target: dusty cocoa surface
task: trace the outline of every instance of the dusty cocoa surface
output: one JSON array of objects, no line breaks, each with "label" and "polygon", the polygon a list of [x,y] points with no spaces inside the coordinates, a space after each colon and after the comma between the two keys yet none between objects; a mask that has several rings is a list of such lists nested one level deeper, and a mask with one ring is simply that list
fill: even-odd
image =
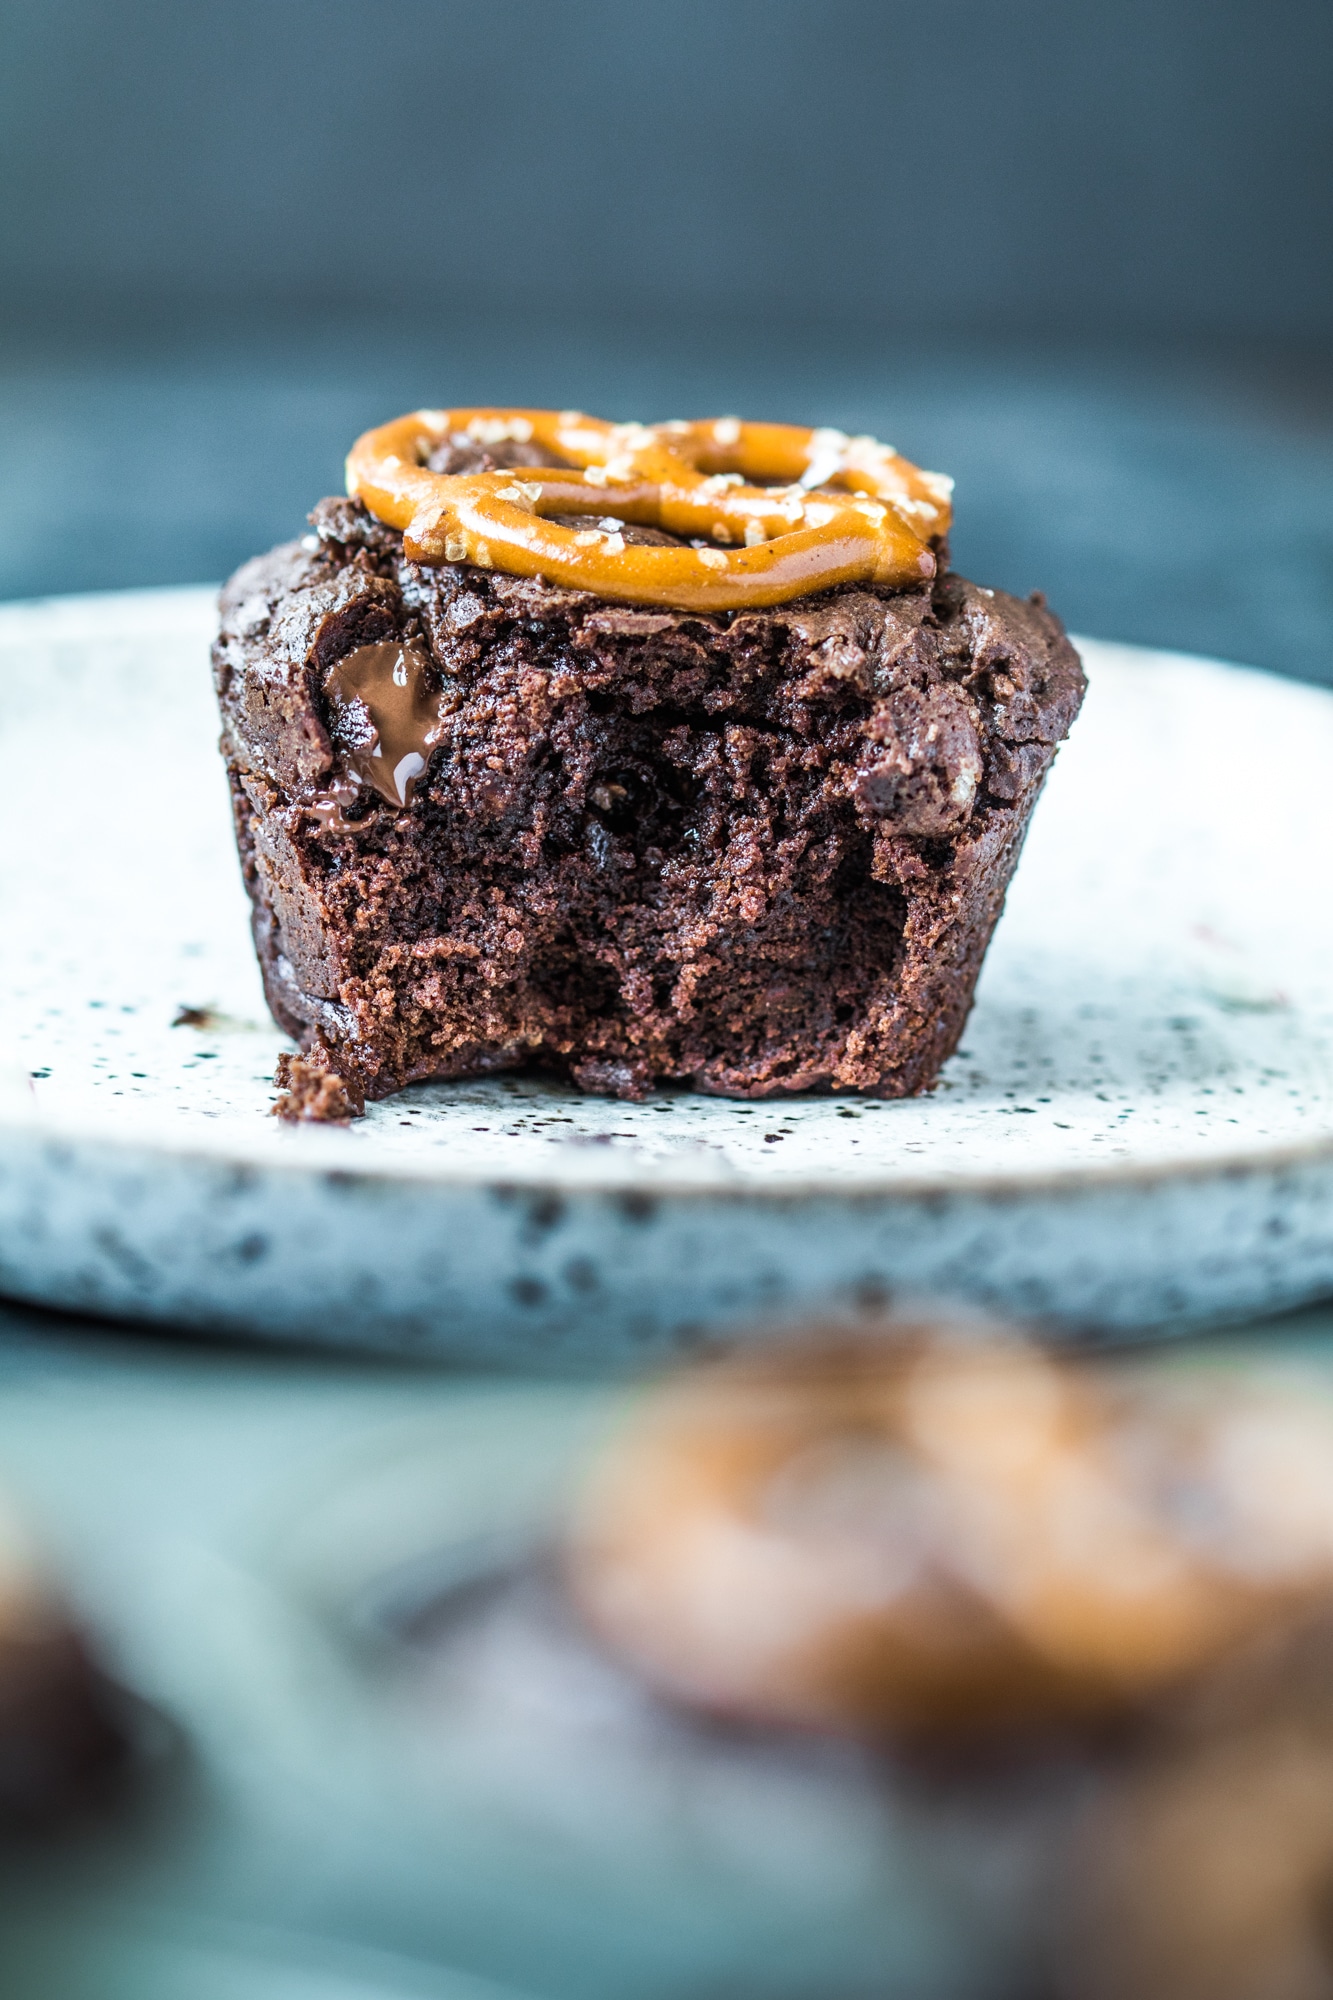
[{"label": "dusty cocoa surface", "polygon": [[[358,1090],[378,1098],[412,1080],[532,1067],[563,1073],[588,1090],[632,1097],[665,1080],[748,1099],[819,1088],[897,1097],[927,1089],[956,1043],[1038,790],[1085,692],[1080,662],[1045,604],[987,591],[950,574],[906,593],[846,588],[763,611],[711,616],[630,608],[463,564],[426,569],[403,560],[401,538],[348,500],[326,500],[311,517],[316,533],[246,564],[226,585],[214,661],[239,844],[269,1002],[278,1021]],[[441,737],[405,811],[347,776],[357,718],[330,698],[330,669],[358,647],[396,640],[422,658]]]}]

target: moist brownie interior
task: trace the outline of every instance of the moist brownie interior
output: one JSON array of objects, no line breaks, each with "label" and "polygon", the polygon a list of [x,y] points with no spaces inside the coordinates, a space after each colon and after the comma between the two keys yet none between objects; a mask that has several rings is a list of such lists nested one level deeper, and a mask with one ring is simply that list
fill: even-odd
[{"label": "moist brownie interior", "polygon": [[[351,500],[318,505],[311,535],[246,564],[225,588],[215,667],[240,850],[268,998],[276,1019],[321,1063],[373,1098],[416,1080],[539,1066],[595,1091],[632,1098],[665,1081],[743,1099],[819,1089],[897,1097],[929,1087],[957,1040],[1039,787],[1085,692],[1079,658],[1039,596],[1025,602],[947,574],[905,591],[845,587],[761,610],[713,614],[637,608],[459,563],[424,568],[404,559],[401,537]],[[435,743],[404,807],[357,779],[351,765],[372,734],[367,708],[338,671],[360,648],[400,645],[417,710],[439,718]],[[448,472],[535,463],[530,447],[445,447],[433,467]],[[669,541],[660,531],[627,528],[626,539]]]}]

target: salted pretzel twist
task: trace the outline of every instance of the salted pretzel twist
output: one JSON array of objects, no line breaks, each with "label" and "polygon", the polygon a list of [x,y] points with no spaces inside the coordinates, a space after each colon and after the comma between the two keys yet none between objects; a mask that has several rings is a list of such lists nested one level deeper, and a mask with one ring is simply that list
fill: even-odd
[{"label": "salted pretzel twist", "polygon": [[[949,527],[951,481],[914,466],[878,441],[830,430],[722,419],[653,425],[615,424],[579,413],[510,408],[461,408],[416,411],[362,435],[347,459],[347,490],[382,521],[403,531],[407,557],[427,565],[461,561],[582,589],[612,600],[712,611],[769,605],[846,582],[902,588],[935,574],[931,542]],[[456,435],[483,445],[512,440],[550,451],[564,466],[452,475],[433,472],[422,462],[447,439]],[[626,543],[624,524],[653,527],[703,542],[703,546],[649,546]],[[586,529],[563,525],[551,515],[597,516]]]}]

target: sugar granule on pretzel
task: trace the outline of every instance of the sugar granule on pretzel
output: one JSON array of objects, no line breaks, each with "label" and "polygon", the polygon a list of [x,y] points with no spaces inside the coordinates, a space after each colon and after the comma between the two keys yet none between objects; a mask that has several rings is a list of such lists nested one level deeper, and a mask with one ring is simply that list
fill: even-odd
[{"label": "sugar granule on pretzel", "polygon": [[[948,531],[951,481],[917,468],[875,439],[830,430],[722,419],[654,425],[614,424],[581,413],[509,408],[418,410],[362,435],[347,458],[347,490],[382,521],[403,531],[406,555],[420,563],[464,562],[586,590],[609,600],[712,611],[771,605],[838,585],[862,583],[898,589],[934,576],[937,562],[930,544]],[[523,472],[436,473],[423,462],[448,438],[459,434],[482,443],[512,440],[536,445],[557,463]],[[650,548],[626,544],[623,524],[655,528],[703,545]],[[578,529],[550,516],[598,517],[598,525]]]}]

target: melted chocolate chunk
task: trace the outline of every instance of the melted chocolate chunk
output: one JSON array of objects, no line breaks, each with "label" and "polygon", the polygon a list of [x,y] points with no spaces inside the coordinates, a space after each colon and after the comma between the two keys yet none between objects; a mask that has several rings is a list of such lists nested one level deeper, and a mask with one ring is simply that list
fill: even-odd
[{"label": "melted chocolate chunk", "polygon": [[408,806],[441,735],[440,695],[432,691],[433,669],[428,656],[416,648],[391,642],[361,646],[335,663],[325,675],[324,692],[331,708],[331,734],[347,770],[395,806]]}]

